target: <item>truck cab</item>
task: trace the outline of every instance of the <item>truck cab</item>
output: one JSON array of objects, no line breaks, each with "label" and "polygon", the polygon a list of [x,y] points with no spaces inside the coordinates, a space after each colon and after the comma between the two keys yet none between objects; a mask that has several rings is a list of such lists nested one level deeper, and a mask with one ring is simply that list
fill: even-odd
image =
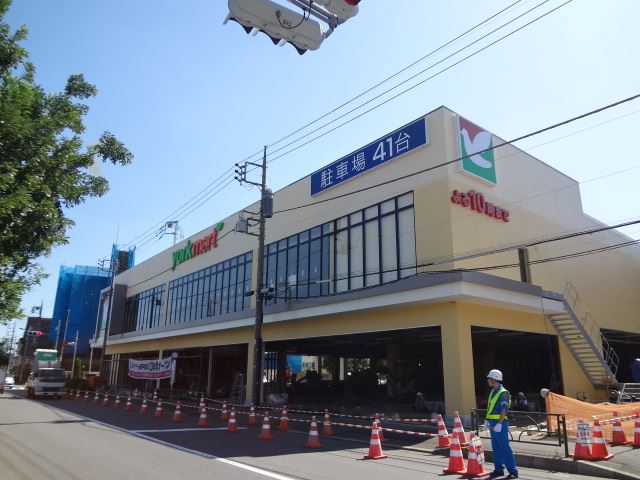
[{"label": "truck cab", "polygon": [[29,398],[40,397],[50,397],[61,398],[65,392],[65,373],[64,369],[58,368],[43,368],[32,372],[28,376],[25,387]]}]

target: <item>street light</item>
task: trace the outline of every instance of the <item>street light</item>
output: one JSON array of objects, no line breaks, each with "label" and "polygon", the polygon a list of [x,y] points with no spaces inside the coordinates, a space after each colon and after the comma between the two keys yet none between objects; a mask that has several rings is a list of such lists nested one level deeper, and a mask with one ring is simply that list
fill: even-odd
[{"label": "street light", "polygon": [[[243,213],[248,213],[255,217],[255,213],[243,211],[240,215],[236,228],[236,232],[257,236],[259,241],[258,247],[256,293],[256,311],[254,331],[254,350],[252,376],[253,394],[253,402],[258,406],[261,402],[263,347],[262,334],[264,298],[266,293],[263,286],[264,264],[265,220],[273,216],[273,192],[266,187],[266,145],[264,148],[262,164],[247,162],[243,165],[236,164],[236,180],[241,183],[247,183],[258,186],[261,191],[261,197],[260,210],[257,219],[253,217],[244,218]],[[262,169],[262,175],[261,184],[246,180],[246,169],[247,163]],[[258,235],[247,231],[251,222],[260,226]]]}]

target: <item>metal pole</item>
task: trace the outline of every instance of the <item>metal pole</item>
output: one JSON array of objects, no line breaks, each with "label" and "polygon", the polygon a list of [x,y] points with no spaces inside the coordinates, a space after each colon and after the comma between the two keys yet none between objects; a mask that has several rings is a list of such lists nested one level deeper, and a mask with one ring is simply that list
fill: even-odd
[{"label": "metal pole", "polygon": [[64,331],[61,348],[60,356],[60,360],[59,360],[61,368],[62,368],[62,364],[64,353],[66,338],[68,323],[69,318],[70,314],[70,309],[68,309],[67,312]]},{"label": "metal pole", "polygon": [[77,348],[78,338],[79,330],[76,331],[74,346],[74,349],[72,367],[71,377],[72,379],[74,378],[75,368],[75,363]]},{"label": "metal pole", "polygon": [[99,375],[100,383],[102,384],[106,378],[105,363],[107,339],[110,326],[111,313],[111,309],[113,298],[114,283],[116,272],[118,268],[118,263],[117,258],[112,266],[110,291],[109,292],[109,302],[107,306],[107,316],[104,334],[103,335],[103,342],[100,361],[100,366]]},{"label": "metal pole", "polygon": [[261,194],[261,201],[259,221],[259,234],[257,278],[256,287],[256,317],[255,315],[253,370],[253,402],[256,406],[261,404],[262,377],[262,337],[261,333],[263,322],[263,296],[264,254],[265,232],[265,222],[264,211],[262,203],[263,196],[266,188],[266,151],[267,147],[265,145],[263,154],[262,171]]}]

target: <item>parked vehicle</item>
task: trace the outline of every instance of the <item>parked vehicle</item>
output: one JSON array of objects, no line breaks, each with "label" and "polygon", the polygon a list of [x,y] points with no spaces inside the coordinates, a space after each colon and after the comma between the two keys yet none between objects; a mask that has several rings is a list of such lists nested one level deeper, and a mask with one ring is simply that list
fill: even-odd
[{"label": "parked vehicle", "polygon": [[31,372],[28,377],[25,387],[27,391],[27,396],[31,398],[36,397],[50,397],[61,398],[65,392],[65,371],[60,366],[58,359],[58,354],[56,350],[44,349],[37,349],[34,353],[34,359],[32,362]]},{"label": "parked vehicle", "polygon": [[15,385],[15,381],[13,376],[6,376],[4,383],[6,389],[12,389]]}]

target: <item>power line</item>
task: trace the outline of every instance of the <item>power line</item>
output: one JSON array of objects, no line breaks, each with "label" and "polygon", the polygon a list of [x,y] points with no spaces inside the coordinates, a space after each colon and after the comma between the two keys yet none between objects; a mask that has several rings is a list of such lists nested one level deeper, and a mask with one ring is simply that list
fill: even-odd
[{"label": "power line", "polygon": [[[560,127],[623,104],[640,98],[640,94],[638,94],[627,98],[599,108],[569,119],[543,128],[538,130],[515,138],[477,152],[475,153],[480,154],[497,149]],[[278,211],[274,211],[274,215],[312,206],[342,198],[386,185],[437,169],[462,160],[467,156],[461,156],[412,173],[383,182],[322,200],[318,200],[312,203],[297,206],[284,209]]]},{"label": "power line", "polygon": [[[274,146],[337,111],[385,83],[429,57],[451,45],[461,38],[491,21],[521,2],[521,0],[518,0],[457,36],[434,50],[371,87],[335,108],[273,143],[268,146]],[[190,203],[198,201],[200,195],[208,195],[209,191],[213,185],[220,181],[224,181],[223,177],[228,173],[232,171],[234,167],[231,167],[220,175],[217,179],[205,187],[199,192],[180,206],[161,221],[151,227],[132,239],[128,244],[132,244],[140,239],[145,240],[150,236],[155,239],[155,232],[162,226],[164,222],[170,219],[177,214],[184,208],[188,207]],[[549,1],[545,1],[499,27],[486,35],[457,51],[445,59],[445,60],[483,39]],[[426,71],[424,70],[402,82],[384,93],[394,89]],[[260,151],[245,158],[242,162],[249,160],[262,152]],[[199,203],[197,208],[215,195],[209,195],[206,200]],[[374,98],[356,108],[360,108],[378,97]],[[427,70],[444,61],[443,60],[429,67]],[[341,116],[331,122],[332,123],[343,117]],[[282,148],[286,148],[289,144]],[[324,128],[325,125],[319,128]]]}]

